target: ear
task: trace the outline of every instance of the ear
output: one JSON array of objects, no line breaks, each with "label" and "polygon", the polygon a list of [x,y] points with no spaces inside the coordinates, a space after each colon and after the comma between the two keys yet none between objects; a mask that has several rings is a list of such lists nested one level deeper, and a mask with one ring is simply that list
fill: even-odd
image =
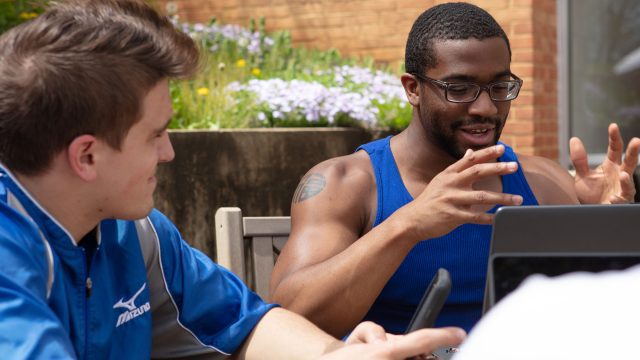
[{"label": "ear", "polygon": [[95,180],[97,176],[96,157],[96,150],[100,145],[95,136],[86,134],[76,137],[67,148],[67,156],[69,165],[73,172],[82,179],[86,181],[91,181]]},{"label": "ear", "polygon": [[420,101],[420,86],[418,80],[410,74],[406,73],[401,76],[401,81],[408,99],[409,103],[414,107],[419,106]]}]

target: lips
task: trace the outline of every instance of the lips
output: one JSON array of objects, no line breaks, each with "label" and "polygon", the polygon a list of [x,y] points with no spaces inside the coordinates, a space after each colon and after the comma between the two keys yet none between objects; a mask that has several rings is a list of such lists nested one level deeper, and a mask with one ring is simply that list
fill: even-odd
[{"label": "lips", "polygon": [[458,128],[457,131],[462,139],[461,143],[466,146],[472,148],[484,147],[488,146],[493,145],[495,138],[495,132],[496,126],[493,124],[475,124],[477,125],[463,126]]}]

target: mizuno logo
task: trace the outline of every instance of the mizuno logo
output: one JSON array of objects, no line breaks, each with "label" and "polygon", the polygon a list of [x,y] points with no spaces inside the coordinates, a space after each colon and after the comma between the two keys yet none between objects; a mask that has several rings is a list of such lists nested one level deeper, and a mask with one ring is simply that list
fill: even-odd
[{"label": "mizuno logo", "polygon": [[136,308],[135,302],[136,298],[140,295],[146,286],[145,282],[140,289],[128,300],[126,302],[122,297],[113,307],[114,309],[121,308],[127,309],[127,311],[121,314],[118,318],[116,326],[117,327],[150,310],[150,305],[148,301],[146,303]]}]

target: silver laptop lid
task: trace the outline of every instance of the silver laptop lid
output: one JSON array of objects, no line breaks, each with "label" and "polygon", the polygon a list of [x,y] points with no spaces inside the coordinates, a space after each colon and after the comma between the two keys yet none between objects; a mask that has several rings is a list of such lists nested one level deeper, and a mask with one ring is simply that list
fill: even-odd
[{"label": "silver laptop lid", "polygon": [[573,271],[600,271],[610,269],[622,269],[640,263],[640,204],[626,204],[624,205],[576,205],[503,207],[497,211],[494,221],[488,267],[484,306],[485,312],[499,300],[516,287],[529,275],[537,273],[553,276]]}]

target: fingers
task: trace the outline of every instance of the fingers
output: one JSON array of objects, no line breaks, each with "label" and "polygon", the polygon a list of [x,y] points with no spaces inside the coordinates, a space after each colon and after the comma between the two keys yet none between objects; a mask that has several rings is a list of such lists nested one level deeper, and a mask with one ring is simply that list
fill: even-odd
[{"label": "fingers", "polygon": [[458,194],[460,195],[453,199],[457,204],[462,205],[503,205],[514,206],[521,205],[523,201],[523,197],[519,195],[500,193],[489,191],[479,190],[477,191],[470,191]]},{"label": "fingers", "polygon": [[371,343],[378,342],[386,340],[386,332],[381,326],[376,324],[372,322],[366,321],[368,322],[363,322],[356,326],[348,338],[346,342],[347,344],[366,343]]},{"label": "fingers", "polygon": [[590,170],[588,164],[588,160],[587,153],[583,144],[581,140],[576,137],[570,138],[570,158],[573,164],[576,171],[576,175],[582,177],[586,177],[589,173]]},{"label": "fingers", "polygon": [[625,157],[624,161],[622,165],[622,170],[631,175],[632,175],[636,168],[637,167],[640,149],[640,139],[634,137],[629,143],[626,150]]},{"label": "fingers", "polygon": [[617,164],[621,164],[624,145],[618,126],[614,122],[608,126],[609,143],[607,153],[607,158],[611,161]]},{"label": "fingers", "polygon": [[455,218],[460,224],[471,223],[473,224],[488,225],[492,224],[495,214],[486,212],[483,210],[475,210],[471,208],[471,205],[482,204],[514,206],[522,205],[523,200],[522,196],[516,195],[491,193],[486,195],[481,195],[483,200],[478,200],[478,194],[474,193],[472,199],[463,199],[465,210],[455,209],[457,210],[449,214],[451,218]]},{"label": "fingers", "polygon": [[634,201],[635,193],[635,188],[632,176],[625,172],[621,172],[619,177],[621,189],[619,194],[615,194],[610,196],[608,200],[612,204],[624,204],[629,203]]},{"label": "fingers", "polygon": [[433,352],[440,347],[458,345],[464,340],[466,333],[461,328],[447,327],[449,328],[427,329],[417,330],[399,338],[393,342],[394,345],[391,357],[401,359],[427,353]]},{"label": "fingers", "polygon": [[476,151],[468,149],[464,156],[459,160],[450,166],[447,170],[456,172],[460,172],[476,164],[485,163],[491,160],[495,160],[500,157],[504,153],[505,149],[503,145],[497,145],[489,147]]},{"label": "fingers", "polygon": [[467,213],[467,220],[465,223],[477,224],[482,225],[491,225],[493,222],[494,214],[484,213],[480,212],[476,213],[471,212]]},{"label": "fingers", "polygon": [[493,163],[488,163],[476,164],[462,171],[460,179],[462,185],[470,186],[471,184],[480,179],[491,176],[510,174],[516,172],[518,168],[518,164],[515,162],[495,162]]}]

